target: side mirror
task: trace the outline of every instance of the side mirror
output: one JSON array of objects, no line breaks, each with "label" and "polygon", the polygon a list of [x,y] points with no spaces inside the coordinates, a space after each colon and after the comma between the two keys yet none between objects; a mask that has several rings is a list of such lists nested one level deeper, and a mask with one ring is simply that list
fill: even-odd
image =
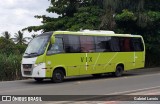
[{"label": "side mirror", "polygon": [[53,34],[51,37],[51,44],[55,43],[55,36]]}]

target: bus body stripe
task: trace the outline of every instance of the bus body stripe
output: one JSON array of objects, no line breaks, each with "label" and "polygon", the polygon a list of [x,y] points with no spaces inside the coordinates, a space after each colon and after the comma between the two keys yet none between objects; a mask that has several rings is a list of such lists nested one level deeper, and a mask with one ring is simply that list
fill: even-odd
[{"label": "bus body stripe", "polygon": [[113,60],[118,53],[117,51],[115,54],[108,62],[104,67],[105,68],[109,63],[110,62]]},{"label": "bus body stripe", "polygon": [[99,53],[95,62],[93,69],[94,70],[97,63],[101,54]]},{"label": "bus body stripe", "polygon": [[[86,70],[87,72],[87,69],[88,65],[87,67],[88,62],[86,60],[86,66],[85,64]],[[88,55],[86,52],[86,57],[87,59]]]}]

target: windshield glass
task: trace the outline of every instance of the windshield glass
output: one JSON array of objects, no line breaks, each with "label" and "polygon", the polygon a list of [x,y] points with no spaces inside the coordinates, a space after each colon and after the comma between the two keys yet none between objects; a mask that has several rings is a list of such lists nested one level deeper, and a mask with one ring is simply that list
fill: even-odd
[{"label": "windshield glass", "polygon": [[47,44],[50,38],[51,34],[50,35],[46,34],[43,35],[42,33],[42,35],[35,37],[29,44],[24,54],[24,57],[35,57],[39,55],[43,54],[46,49]]}]

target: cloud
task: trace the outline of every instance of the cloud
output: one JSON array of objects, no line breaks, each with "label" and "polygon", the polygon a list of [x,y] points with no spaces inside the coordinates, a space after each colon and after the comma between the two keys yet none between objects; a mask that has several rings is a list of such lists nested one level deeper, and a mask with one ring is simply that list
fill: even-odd
[{"label": "cloud", "polygon": [[36,15],[47,15],[57,17],[57,15],[55,14],[50,14],[46,12],[46,10],[49,6],[50,5],[50,1],[46,0],[1,0],[0,7],[0,33],[4,32],[5,31],[9,31],[14,37],[14,33],[18,32],[17,31],[29,26],[33,26],[40,25],[41,23],[41,21],[33,17]]}]

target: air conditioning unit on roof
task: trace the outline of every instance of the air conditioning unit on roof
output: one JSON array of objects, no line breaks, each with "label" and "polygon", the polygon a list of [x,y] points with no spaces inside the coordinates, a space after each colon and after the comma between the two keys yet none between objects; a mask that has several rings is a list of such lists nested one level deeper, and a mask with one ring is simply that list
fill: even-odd
[{"label": "air conditioning unit on roof", "polygon": [[91,33],[95,33],[108,34],[115,34],[114,31],[101,30],[92,30],[84,29],[86,30],[82,30],[79,32]]}]

